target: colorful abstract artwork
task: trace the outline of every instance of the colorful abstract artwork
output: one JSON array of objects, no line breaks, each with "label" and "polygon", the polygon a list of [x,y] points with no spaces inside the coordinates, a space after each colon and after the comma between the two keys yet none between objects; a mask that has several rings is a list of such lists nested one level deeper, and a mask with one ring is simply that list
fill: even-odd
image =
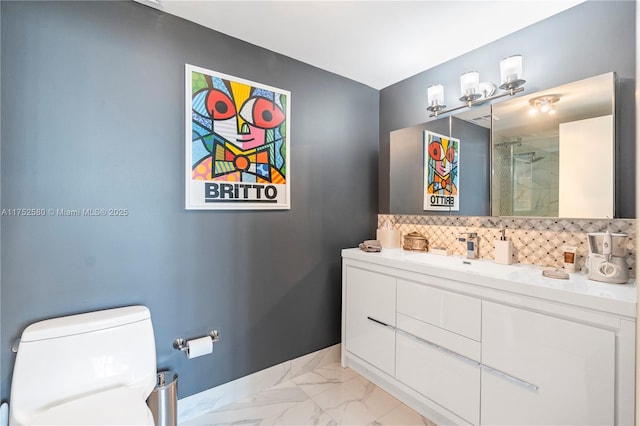
[{"label": "colorful abstract artwork", "polygon": [[460,154],[460,140],[428,131],[424,131],[424,197],[423,210],[444,210],[459,211],[459,176]]},{"label": "colorful abstract artwork", "polygon": [[186,209],[290,209],[289,125],[290,107],[290,92],[186,64],[185,70],[186,102]]}]

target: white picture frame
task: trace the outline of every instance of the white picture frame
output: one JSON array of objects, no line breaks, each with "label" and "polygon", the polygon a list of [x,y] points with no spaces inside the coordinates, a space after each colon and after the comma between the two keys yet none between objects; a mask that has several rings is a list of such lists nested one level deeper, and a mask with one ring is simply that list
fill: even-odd
[{"label": "white picture frame", "polygon": [[185,63],[185,209],[190,210],[263,210],[290,209],[291,170],[290,165],[290,92],[285,90],[191,65]]}]

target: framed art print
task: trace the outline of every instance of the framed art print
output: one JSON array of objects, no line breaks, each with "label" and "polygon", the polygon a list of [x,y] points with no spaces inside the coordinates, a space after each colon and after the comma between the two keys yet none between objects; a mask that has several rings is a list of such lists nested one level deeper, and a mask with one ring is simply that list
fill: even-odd
[{"label": "framed art print", "polygon": [[424,194],[423,210],[448,211],[459,211],[459,173],[460,151],[460,140],[428,131],[424,131],[424,154],[423,158],[424,174],[423,194]]},{"label": "framed art print", "polygon": [[290,209],[290,157],[289,152],[290,92],[269,86],[186,64],[185,68],[186,186],[186,209],[212,210],[245,209]]}]

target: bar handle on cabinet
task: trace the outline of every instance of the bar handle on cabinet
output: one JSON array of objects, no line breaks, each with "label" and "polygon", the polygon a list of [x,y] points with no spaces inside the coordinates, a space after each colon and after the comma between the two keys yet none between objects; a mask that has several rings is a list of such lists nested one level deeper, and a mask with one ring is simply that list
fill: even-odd
[{"label": "bar handle on cabinet", "polygon": [[538,386],[513,376],[509,374],[493,368],[451,350],[402,330],[396,327],[397,332],[401,334],[425,344],[467,363],[477,366],[495,375],[523,386],[535,391],[539,390]]},{"label": "bar handle on cabinet", "polygon": [[480,366],[481,364],[474,360],[456,352],[446,348],[437,344],[424,339],[413,334],[397,328],[397,332],[408,337],[430,346],[437,350],[441,351],[462,361],[476,366]]},{"label": "bar handle on cabinet", "polygon": [[497,376],[513,382],[530,389],[535,391],[539,391],[539,387],[526,381],[513,376],[509,374],[493,368],[488,366],[484,364],[481,364],[481,368]]},{"label": "bar handle on cabinet", "polygon": [[399,333],[413,339],[430,346],[437,350],[441,351],[462,361],[481,368],[495,375],[535,391],[539,390],[538,386],[486,365],[437,344],[424,339],[413,334],[371,317],[367,315],[367,319],[378,324],[395,330]]},{"label": "bar handle on cabinet", "polygon": [[392,329],[396,329],[395,327],[381,321],[373,318],[369,316],[367,316],[367,319],[373,322],[378,324]]}]

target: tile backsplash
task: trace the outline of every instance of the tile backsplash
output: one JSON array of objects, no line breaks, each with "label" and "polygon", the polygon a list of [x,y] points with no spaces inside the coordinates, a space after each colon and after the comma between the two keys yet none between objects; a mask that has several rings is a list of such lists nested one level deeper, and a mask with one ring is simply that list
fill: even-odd
[{"label": "tile backsplash", "polygon": [[414,231],[418,232],[428,239],[429,247],[445,247],[451,250],[453,254],[462,255],[466,253],[465,244],[457,240],[469,232],[476,232],[478,237],[479,258],[494,259],[494,241],[499,239],[501,229],[505,229],[507,238],[512,241],[514,262],[543,266],[562,267],[562,250],[564,246],[577,246],[577,270],[583,266],[588,253],[587,232],[605,232],[605,231],[626,233],[629,237],[627,245],[628,253],[627,260],[630,276],[635,278],[635,258],[636,244],[635,219],[570,219],[548,218],[490,217],[411,215],[379,215],[378,216],[378,228],[382,227],[387,220],[404,235]]}]

